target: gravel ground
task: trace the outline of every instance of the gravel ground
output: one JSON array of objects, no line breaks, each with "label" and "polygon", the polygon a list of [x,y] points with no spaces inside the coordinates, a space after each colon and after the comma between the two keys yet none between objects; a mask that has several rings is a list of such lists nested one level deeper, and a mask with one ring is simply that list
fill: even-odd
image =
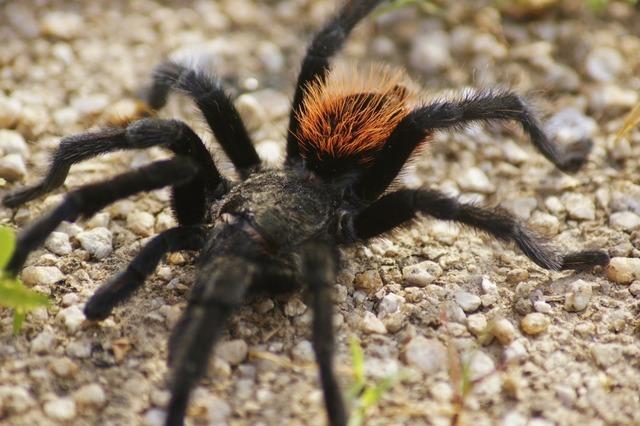
[{"label": "gravel ground", "polygon": [[[433,96],[455,88],[506,85],[528,95],[546,120],[549,132],[564,144],[589,136],[596,142],[591,162],[576,176],[561,175],[533,149],[516,127],[472,127],[457,135],[441,134],[402,177],[403,185],[437,187],[460,197],[503,206],[567,250],[605,247],[615,259],[615,267],[581,274],[544,272],[508,246],[467,230],[430,220],[344,252],[344,266],[335,289],[339,371],[345,388],[349,381],[349,337],[361,338],[368,372],[374,379],[402,370],[404,378],[370,412],[369,425],[449,425],[455,411],[462,412],[462,425],[640,425],[640,131],[634,130],[627,140],[614,144],[614,136],[640,92],[640,13],[625,3],[613,3],[599,16],[570,1],[526,21],[475,2],[454,2],[448,10],[429,15],[409,7],[366,22],[357,30],[340,59],[375,60],[402,66]],[[228,84],[264,158],[281,161],[288,103],[306,40],[334,9],[334,1],[185,1],[87,2],[27,0],[0,2],[0,162],[0,176],[7,181],[1,192],[38,180],[59,137],[110,124],[143,111],[134,98],[155,64],[171,54],[215,69]],[[86,323],[82,314],[83,303],[101,283],[127,263],[148,237],[173,225],[164,190],[117,203],[88,220],[62,227],[29,261],[22,280],[51,296],[52,308],[31,313],[20,336],[12,335],[10,312],[0,310],[0,423],[13,425],[84,424],[160,424],[168,395],[165,389],[167,337],[184,305],[192,278],[191,255],[170,255],[140,292],[102,324]],[[251,300],[234,318],[207,375],[193,395],[188,421],[194,424],[273,425],[326,423],[309,340],[310,313],[302,293],[280,298]],[[143,152],[116,153],[75,166],[65,185],[67,190],[167,155],[154,149]],[[22,227],[59,201],[63,192],[58,192],[15,211],[0,207],[0,221]],[[483,377],[465,400],[465,410],[456,410],[455,397],[459,384],[446,373],[458,352],[474,378]],[[160,116],[184,118],[211,142],[201,119],[185,99],[175,99]]]}]

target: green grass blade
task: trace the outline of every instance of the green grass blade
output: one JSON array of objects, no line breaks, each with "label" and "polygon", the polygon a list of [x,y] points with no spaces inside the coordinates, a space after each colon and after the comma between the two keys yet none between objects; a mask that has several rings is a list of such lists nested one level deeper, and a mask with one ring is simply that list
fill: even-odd
[{"label": "green grass blade", "polygon": [[49,302],[47,297],[44,295],[24,287],[20,281],[16,279],[3,278],[5,279],[0,279],[0,305],[9,308],[26,311],[32,310],[41,306],[48,306]]},{"label": "green grass blade", "polygon": [[2,226],[0,229],[0,271],[4,270],[5,267],[9,261],[15,249],[16,239],[14,233],[10,228]]}]

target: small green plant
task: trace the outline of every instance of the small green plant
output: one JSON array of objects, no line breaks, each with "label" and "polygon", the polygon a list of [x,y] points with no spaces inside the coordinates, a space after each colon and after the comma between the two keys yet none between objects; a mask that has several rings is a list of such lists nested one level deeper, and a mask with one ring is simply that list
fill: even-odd
[{"label": "small green plant", "polygon": [[41,306],[48,306],[49,302],[46,296],[26,288],[18,278],[13,277],[4,270],[10,259],[12,254],[15,249],[15,234],[9,227],[0,227],[0,306],[13,309],[13,329],[15,334],[20,331],[26,315],[28,312]]},{"label": "small green plant", "polygon": [[401,380],[401,374],[397,373],[383,378],[372,384],[367,381],[364,363],[364,354],[360,342],[357,338],[353,337],[350,342],[353,382],[348,391],[348,398],[351,402],[352,408],[348,425],[351,426],[363,426],[369,410],[377,405],[385,393]]}]

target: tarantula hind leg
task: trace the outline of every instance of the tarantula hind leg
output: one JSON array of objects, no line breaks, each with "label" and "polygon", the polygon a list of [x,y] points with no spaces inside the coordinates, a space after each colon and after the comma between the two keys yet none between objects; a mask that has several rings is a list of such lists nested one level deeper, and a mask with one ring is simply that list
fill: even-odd
[{"label": "tarantula hind leg", "polygon": [[313,346],[320,372],[320,377],[324,395],[326,408],[331,426],[343,426],[347,424],[347,414],[341,392],[333,370],[334,339],[333,326],[333,303],[331,299],[331,289],[336,277],[337,269],[337,254],[330,245],[317,242],[306,244],[301,251],[301,281],[309,286],[312,298],[313,320]]},{"label": "tarantula hind leg", "polygon": [[203,260],[186,308],[172,333],[169,343],[169,363],[171,369],[169,383],[171,394],[165,424],[169,426],[178,426],[183,424],[190,393],[197,380],[205,373],[210,354],[223,331],[227,321],[237,306],[243,302],[246,293],[252,283],[256,269],[255,265],[243,258],[235,256],[222,256],[218,258]]},{"label": "tarantula hind leg", "polygon": [[16,207],[47,193],[63,184],[72,165],[79,162],[102,154],[119,150],[140,149],[162,145],[177,155],[182,155],[189,158],[199,166],[198,175],[183,187],[174,190],[173,207],[180,224],[192,224],[201,222],[205,213],[205,192],[216,193],[226,190],[225,181],[219,173],[209,152],[201,140],[185,123],[175,120],[143,119],[130,124],[126,129],[106,129],[63,138],[57,150],[53,155],[51,166],[47,174],[40,183],[8,195],[2,200],[7,207]]},{"label": "tarantula hind leg", "polygon": [[527,228],[506,212],[500,209],[489,209],[478,207],[472,204],[462,203],[437,191],[425,189],[404,189],[383,196],[354,217],[351,229],[356,238],[367,239],[388,231],[413,219],[420,213],[442,220],[454,221],[485,232],[501,240],[515,243],[524,254],[536,264],[548,270],[580,270],[598,266],[606,266],[609,262],[609,255],[602,250],[582,251],[563,255],[545,243],[543,239]]},{"label": "tarantula hind leg", "polygon": [[59,205],[20,234],[16,245],[16,249],[7,267],[9,272],[16,276],[22,267],[29,253],[44,242],[62,221],[74,221],[81,216],[89,217],[106,206],[118,200],[142,191],[149,191],[161,188],[168,185],[177,185],[187,182],[197,174],[199,168],[190,160],[181,156],[169,160],[158,161],[134,171],[119,175],[109,180],[84,186],[67,194],[64,199]]},{"label": "tarantula hind leg", "polygon": [[207,234],[206,228],[202,226],[187,226],[173,228],[165,231],[154,237],[136,256],[123,271],[113,277],[110,281],[99,288],[85,304],[84,313],[89,320],[103,320],[109,315],[114,307],[128,298],[142,285],[147,277],[153,272],[165,253],[181,250],[197,250],[201,249],[205,241]]}]

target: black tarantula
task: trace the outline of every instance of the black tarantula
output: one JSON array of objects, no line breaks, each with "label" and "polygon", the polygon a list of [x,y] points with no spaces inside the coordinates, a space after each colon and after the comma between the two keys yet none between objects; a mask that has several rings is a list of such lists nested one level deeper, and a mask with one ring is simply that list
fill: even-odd
[{"label": "black tarantula", "polygon": [[407,161],[436,131],[460,128],[477,121],[517,120],[538,150],[563,172],[575,172],[584,164],[592,144],[585,140],[563,148],[549,140],[521,97],[509,91],[487,91],[429,104],[412,103],[415,96],[402,82],[402,73],[374,67],[369,74],[360,76],[330,67],[330,59],[341,48],[354,26],[383,0],[351,0],[315,36],[304,56],[293,99],[286,146],[287,156],[283,169],[264,169],[236,109],[216,78],[171,62],[158,66],[146,98],[152,109],[162,108],[170,91],[179,91],[193,98],[221,146],[241,176],[241,182],[232,182],[221,175],[201,139],[182,121],[143,118],[123,128],[108,129],[64,138],[54,156],[49,172],[40,183],[4,197],[4,205],[14,208],[62,185],[72,164],[107,152],[161,146],[175,153],[174,159],[155,162],[103,182],[87,185],[68,193],[63,202],[21,234],[8,270],[17,275],[29,254],[62,222],[90,216],[112,202],[136,193],[172,186],[171,205],[179,225],[154,237],[120,274],[104,285],[85,303],[86,318],[101,321],[140,287],[166,253],[181,250],[198,250],[196,279],[187,306],[169,339],[170,393],[166,425],[182,425],[191,389],[204,373],[207,361],[230,316],[250,291],[281,292],[307,285],[313,300],[313,342],[330,425],[345,425],[348,416],[334,372],[331,287],[335,280],[338,261],[337,247],[364,241],[410,222],[420,214],[469,226],[507,242],[512,242],[537,265],[550,270],[579,270],[609,263],[608,254],[599,250],[561,254],[503,210],[468,205],[432,189],[403,189],[385,193]]}]

